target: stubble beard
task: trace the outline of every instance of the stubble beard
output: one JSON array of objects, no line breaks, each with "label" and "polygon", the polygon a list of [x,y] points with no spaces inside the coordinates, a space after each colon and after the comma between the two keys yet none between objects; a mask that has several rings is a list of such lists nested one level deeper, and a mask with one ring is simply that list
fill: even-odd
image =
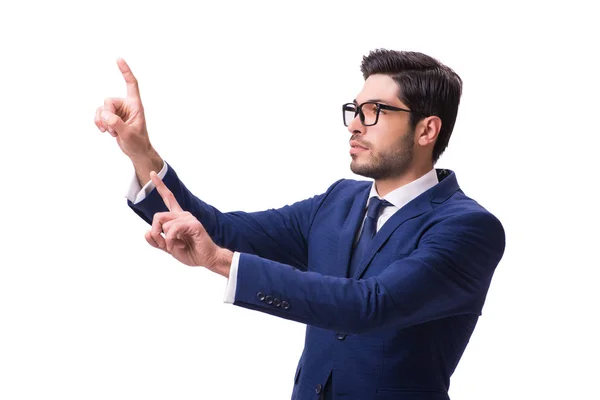
[{"label": "stubble beard", "polygon": [[350,166],[352,173],[377,180],[381,180],[399,176],[403,174],[410,166],[412,162],[414,151],[414,132],[409,132],[399,140],[398,145],[388,150],[377,152],[369,149],[370,159],[367,161],[358,162],[358,156],[354,156]]}]

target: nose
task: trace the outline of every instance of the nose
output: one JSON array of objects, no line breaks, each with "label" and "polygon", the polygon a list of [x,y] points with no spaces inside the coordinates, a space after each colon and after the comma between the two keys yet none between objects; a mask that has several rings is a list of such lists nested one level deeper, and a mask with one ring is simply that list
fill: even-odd
[{"label": "nose", "polygon": [[359,115],[357,114],[348,125],[348,130],[352,135],[359,134],[364,134],[365,126],[361,123]]}]

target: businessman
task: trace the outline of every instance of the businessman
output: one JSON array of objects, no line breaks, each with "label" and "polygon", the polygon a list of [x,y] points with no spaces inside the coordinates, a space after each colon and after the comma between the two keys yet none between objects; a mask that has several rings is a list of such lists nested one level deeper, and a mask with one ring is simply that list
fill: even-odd
[{"label": "businessman", "polygon": [[373,180],[338,180],[324,193],[275,210],[224,213],[196,198],[179,179],[173,167],[161,158],[149,141],[138,84],[124,60],[117,61],[128,88],[125,99],[108,99],[97,109],[95,123],[102,132],[108,131],[132,162],[136,173],[127,199],[131,209],[152,226],[145,236],[149,244],[168,253],[187,266],[203,266],[228,278],[225,296],[228,303],[307,324],[306,337],[293,382],[292,399],[408,399],[447,400],[450,380],[479,318],[495,268],[504,254],[505,233],[498,219],[461,190],[453,170],[433,168],[449,141],[457,115],[463,82],[453,70],[426,54],[378,49],[363,57],[361,68],[365,83],[354,100],[342,105],[342,118],[349,131],[350,168],[354,173]]}]

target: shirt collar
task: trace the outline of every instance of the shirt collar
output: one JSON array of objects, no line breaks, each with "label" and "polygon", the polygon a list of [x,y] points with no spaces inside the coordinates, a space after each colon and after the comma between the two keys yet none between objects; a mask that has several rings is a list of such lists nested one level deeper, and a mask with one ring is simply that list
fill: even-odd
[{"label": "shirt collar", "polygon": [[[432,187],[439,183],[438,177],[435,169],[431,169],[428,173],[413,181],[390,192],[383,198],[399,209],[410,202],[412,200]],[[375,187],[375,182],[373,182],[369,195],[369,199],[373,197],[381,198],[378,194]]]}]

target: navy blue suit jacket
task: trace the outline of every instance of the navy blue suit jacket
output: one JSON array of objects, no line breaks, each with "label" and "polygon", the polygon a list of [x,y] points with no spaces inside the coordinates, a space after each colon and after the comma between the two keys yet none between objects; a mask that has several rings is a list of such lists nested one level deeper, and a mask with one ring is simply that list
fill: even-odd
[{"label": "navy blue suit jacket", "polygon": [[[338,180],[324,193],[282,208],[253,213],[239,212],[222,213],[192,195],[170,166],[164,181],[184,209],[195,215],[218,245],[240,253],[235,305],[307,324],[305,345],[294,379],[293,399],[316,399],[329,377],[332,397],[336,399],[448,399],[449,380],[468,342],[482,309],[493,273],[503,254],[505,246],[505,232],[497,218],[462,192],[452,171],[436,170],[440,182],[397,211],[379,230],[354,276],[347,276],[353,242],[363,218],[371,185],[370,181]],[[155,213],[167,210],[155,189],[142,202],[129,207],[150,224]]]}]

